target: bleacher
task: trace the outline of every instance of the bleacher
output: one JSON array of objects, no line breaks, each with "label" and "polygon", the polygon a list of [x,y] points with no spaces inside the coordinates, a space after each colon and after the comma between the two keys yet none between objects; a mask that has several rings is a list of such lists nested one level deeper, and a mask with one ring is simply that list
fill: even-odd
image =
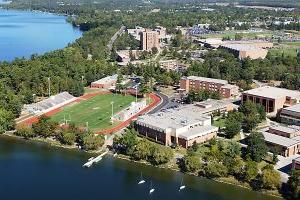
[{"label": "bleacher", "polygon": [[77,98],[66,92],[62,92],[62,93],[52,96],[49,97],[49,98],[39,102],[33,104],[27,105],[25,107],[29,113],[38,114],[42,114],[57,108],[62,106],[75,100]]}]

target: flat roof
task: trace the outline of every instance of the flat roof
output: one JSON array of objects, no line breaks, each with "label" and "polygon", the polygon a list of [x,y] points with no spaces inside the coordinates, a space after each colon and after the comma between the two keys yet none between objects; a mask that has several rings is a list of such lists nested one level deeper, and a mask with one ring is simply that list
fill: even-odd
[{"label": "flat roof", "polygon": [[296,157],[298,158],[292,159],[295,160],[296,162],[300,162],[300,157]]},{"label": "flat roof", "polygon": [[286,147],[288,147],[298,144],[300,144],[300,141],[295,140],[290,138],[285,137],[270,133],[266,132],[262,132],[263,135],[265,139],[265,141],[271,143]]},{"label": "flat roof", "polygon": [[283,107],[282,113],[284,111],[299,112],[300,112],[300,104],[297,104],[292,106],[284,108]]},{"label": "flat roof", "polygon": [[300,127],[298,128],[290,126],[286,126],[278,124],[274,125],[271,125],[269,128],[279,131],[287,133],[293,133],[298,132],[300,131]]},{"label": "flat roof", "polygon": [[223,47],[232,49],[240,51],[268,51],[261,48],[256,47],[252,45],[242,44],[224,44],[220,46]]},{"label": "flat roof", "polygon": [[178,108],[170,109],[168,109],[164,111],[152,114],[148,114],[138,117],[137,123],[140,124],[147,126],[151,126],[152,128],[156,128],[160,129],[164,131],[169,128],[173,128],[175,129],[184,127],[196,124],[202,121],[204,121],[210,119],[210,116],[204,115],[200,113],[195,111],[196,106],[191,105],[193,106],[182,106]]},{"label": "flat roof", "polygon": [[186,132],[182,133],[181,133],[177,136],[186,140],[190,140],[196,138],[196,137],[200,137],[208,134],[214,132],[218,131],[218,127],[208,125],[204,126],[199,126],[191,129]]},{"label": "flat roof", "polygon": [[228,81],[220,79],[209,78],[196,76],[189,76],[184,78],[191,80],[195,80],[207,82],[212,82],[214,83],[225,84],[223,85],[228,84]]},{"label": "flat roof", "polygon": [[256,96],[264,97],[272,99],[276,99],[289,97],[294,98],[300,98],[300,93],[299,91],[291,90],[283,88],[280,88],[268,86],[265,86],[261,87],[242,92],[245,94]]},{"label": "flat roof", "polygon": [[99,80],[92,82],[94,84],[104,84],[108,82],[117,80],[118,75],[116,74],[114,75],[105,77]]}]

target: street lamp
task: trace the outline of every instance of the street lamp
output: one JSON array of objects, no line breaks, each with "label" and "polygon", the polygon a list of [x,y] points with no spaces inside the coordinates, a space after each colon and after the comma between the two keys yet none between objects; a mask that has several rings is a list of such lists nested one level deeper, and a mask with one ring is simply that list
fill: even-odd
[{"label": "street lamp", "polygon": [[112,108],[111,113],[111,123],[113,123],[113,107],[114,103],[115,102],[111,101]]},{"label": "street lamp", "polygon": [[138,89],[138,87],[140,83],[137,83],[136,86],[136,103],[137,101]]},{"label": "street lamp", "polygon": [[50,86],[51,88],[50,84],[50,80],[51,82],[50,77],[48,77],[48,95],[50,98],[51,94],[51,89]]}]

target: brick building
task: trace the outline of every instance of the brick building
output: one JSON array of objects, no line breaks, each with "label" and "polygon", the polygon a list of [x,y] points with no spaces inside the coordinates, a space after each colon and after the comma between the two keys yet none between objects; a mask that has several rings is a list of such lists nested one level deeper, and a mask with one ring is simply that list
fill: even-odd
[{"label": "brick building", "polygon": [[141,49],[144,51],[151,51],[153,47],[154,48],[159,48],[159,33],[156,31],[148,30],[146,30],[140,33]]},{"label": "brick building", "polygon": [[271,151],[276,152],[277,152],[281,155],[287,157],[295,155],[300,152],[300,127],[295,127],[287,126],[280,124],[271,124],[270,127],[261,130],[264,136],[265,141]]},{"label": "brick building", "polygon": [[138,117],[137,121],[135,126],[140,135],[142,135],[161,144],[169,146],[174,145],[179,145],[185,148],[191,146],[194,142],[199,143],[205,142],[210,140],[215,137],[216,137],[218,129],[217,127],[211,125],[211,119],[210,115],[201,114],[205,109],[198,107],[194,105],[188,105],[173,109],[169,109],[162,112],[157,113],[153,114],[149,114]]},{"label": "brick building", "polygon": [[292,164],[292,169],[295,170],[300,170],[300,157],[299,157],[295,159],[293,159]]},{"label": "brick building", "polygon": [[261,87],[246,91],[242,93],[242,103],[248,100],[264,106],[266,112],[269,113],[273,113],[275,114],[283,108],[286,107],[294,105],[298,103],[299,103],[300,97],[300,92],[298,91],[290,90],[282,88],[273,87],[267,86],[263,86],[265,87]]},{"label": "brick building", "polygon": [[91,83],[91,88],[99,88],[108,89],[115,86],[115,83],[116,85],[118,75],[111,75],[113,76],[108,76],[106,77]]},{"label": "brick building", "polygon": [[192,90],[201,90],[201,89],[210,91],[211,92],[219,92],[222,97],[227,98],[238,96],[238,92],[239,90],[238,86],[229,84],[228,81],[219,79],[208,78],[202,77],[192,76],[188,76],[190,77],[183,77],[180,81],[180,89],[184,90],[188,92]]}]

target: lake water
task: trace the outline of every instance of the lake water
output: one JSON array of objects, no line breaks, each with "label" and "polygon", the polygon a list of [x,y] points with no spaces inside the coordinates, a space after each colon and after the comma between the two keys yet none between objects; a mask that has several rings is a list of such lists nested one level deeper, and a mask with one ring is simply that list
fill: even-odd
[{"label": "lake water", "polygon": [[[35,200],[69,200],[84,200],[95,199],[100,200],[104,199],[115,200],[143,200],[147,199],[166,200],[191,200],[195,199],[200,200],[275,200],[276,198],[241,188],[219,183],[203,178],[186,175],[168,170],[137,164],[107,156],[98,164],[88,169],[82,168],[82,164],[91,156],[85,153],[73,150],[64,150],[46,145],[22,140],[17,140],[1,136],[0,139],[0,199],[18,200],[22,199]],[[183,176],[184,182],[187,187],[184,191],[178,192],[178,188]],[[141,185],[136,184],[140,178],[141,171],[147,183]],[[151,180],[156,191],[151,195],[148,194]]]},{"label": "lake water", "polygon": [[33,54],[42,54],[46,52],[62,48],[74,41],[82,35],[82,33],[79,29],[75,28],[70,24],[66,22],[66,17],[47,13],[25,11],[7,10],[0,9],[0,61],[10,61],[17,57],[22,57],[29,58]]}]

